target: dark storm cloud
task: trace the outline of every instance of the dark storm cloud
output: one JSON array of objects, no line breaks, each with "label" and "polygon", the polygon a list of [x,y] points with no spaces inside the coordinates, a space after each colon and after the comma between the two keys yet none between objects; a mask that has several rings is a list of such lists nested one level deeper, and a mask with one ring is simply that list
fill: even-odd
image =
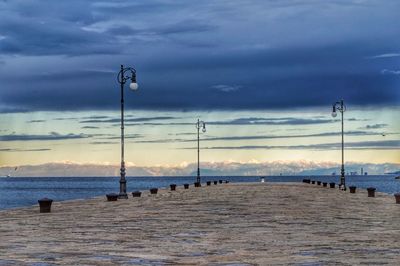
[{"label": "dark storm cloud", "polygon": [[80,128],[84,129],[99,129],[99,127],[95,126],[84,126]]},{"label": "dark storm cloud", "polygon": [[57,140],[78,139],[88,138],[92,136],[84,134],[60,134],[56,132],[50,132],[49,134],[45,135],[36,135],[22,134],[20,135],[16,134],[4,135],[0,135],[0,141],[40,141]]},{"label": "dark storm cloud", "polygon": [[52,120],[58,121],[62,121],[75,120],[79,120],[79,118],[71,117],[58,117],[60,118],[55,118]]},{"label": "dark storm cloud", "polygon": [[174,24],[152,28],[143,29],[141,30],[130,27],[125,25],[119,26],[115,26],[108,29],[107,32],[113,35],[122,35],[124,36],[128,34],[131,35],[138,35],[157,36],[168,35],[192,33],[200,33],[215,30],[215,26],[192,20],[187,20],[189,21],[184,21]]},{"label": "dark storm cloud", "polygon": [[[322,144],[300,145],[290,145],[292,146],[274,145],[269,146],[267,145],[257,145],[235,146],[225,146],[205,147],[202,149],[225,150],[247,150],[270,149],[279,149],[302,150],[337,150],[341,149],[341,143],[320,143]],[[387,141],[369,141],[351,142],[345,144],[345,149],[350,150],[396,150],[400,149],[400,140],[389,140]],[[183,148],[186,149],[198,149],[196,148]]]},{"label": "dark storm cloud", "polygon": [[7,148],[4,148],[0,149],[1,152],[36,152],[49,151],[52,150],[48,148],[32,149],[13,149]]},{"label": "dark storm cloud", "polygon": [[[222,137],[202,138],[202,141],[227,141],[234,140],[232,141],[241,140],[247,140],[270,139],[283,139],[298,138],[321,137],[337,136],[341,134],[341,132],[327,132],[323,133],[310,134],[288,135],[275,135],[253,136],[240,136],[226,137]],[[346,137],[347,136],[374,136],[381,135],[381,133],[372,132],[358,131],[351,131],[349,132],[345,132]],[[187,140],[190,141],[196,141],[194,140]]]},{"label": "dark storm cloud", "polygon": [[[141,122],[157,120],[168,120],[175,119],[175,117],[167,116],[157,116],[155,117],[146,117],[134,118],[130,118],[128,117],[124,119],[124,122],[128,123],[131,122]],[[111,118],[107,119],[96,117],[98,118],[87,119],[89,120],[83,120],[79,122],[81,123],[117,123],[121,121],[121,119],[119,118]]]},{"label": "dark storm cloud", "polygon": [[[257,109],[284,109],[317,106],[328,106],[340,98],[344,98],[349,107],[356,105],[396,105],[400,102],[398,66],[400,39],[396,26],[400,5],[399,1],[385,1],[385,5],[375,1],[263,1],[161,1],[151,0],[134,2],[122,0],[117,2],[85,1],[46,1],[39,4],[33,0],[0,2],[0,50],[2,54],[0,79],[5,86],[0,92],[0,104],[23,110],[58,110],[119,109],[119,93],[116,75],[119,65],[126,62],[135,65],[140,89],[136,94],[126,93],[126,109],[173,109],[177,110],[218,109],[252,110]],[[37,63],[25,67],[25,63],[31,60]]]},{"label": "dark storm cloud", "polygon": [[253,117],[251,118],[242,118],[236,119],[229,121],[216,121],[206,122],[206,124],[215,125],[304,125],[319,124],[332,123],[333,119],[310,118],[296,118],[292,117],[274,118],[261,118]]},{"label": "dark storm cloud", "polygon": [[388,124],[371,124],[373,125],[368,125],[364,128],[369,129],[377,129],[384,128],[388,126]]},{"label": "dark storm cloud", "polygon": [[[227,126],[244,125],[304,125],[323,124],[337,122],[340,120],[325,119],[320,117],[306,118],[287,117],[277,118],[271,118],[249,117],[245,118],[239,118],[231,120],[211,121],[206,121],[206,125],[223,125]],[[184,122],[174,122],[164,123],[150,122],[152,123],[142,122],[144,123],[138,122],[140,123],[127,123],[127,125],[145,125],[156,126],[154,125],[161,126],[163,125],[168,126],[173,125],[177,126],[188,125],[194,125],[194,123]],[[111,122],[117,122],[121,120],[116,119]]]},{"label": "dark storm cloud", "polygon": [[[82,117],[82,119],[105,119],[109,118],[109,116],[99,115],[93,115],[95,116]],[[128,117],[128,115],[125,116]]]},{"label": "dark storm cloud", "polygon": [[87,54],[96,54],[113,53],[118,45],[112,42],[112,39],[107,39],[108,36],[93,32],[86,31],[82,28],[87,25],[101,21],[101,16],[94,16],[90,14],[90,2],[75,1],[77,0],[56,3],[52,1],[44,1],[39,4],[34,1],[26,0],[28,1],[17,1],[0,3],[2,19],[0,26],[0,31],[4,38],[0,43],[0,51],[4,54],[33,55],[68,55],[73,56]]},{"label": "dark storm cloud", "polygon": [[20,108],[11,108],[13,107],[1,108],[0,106],[0,114],[18,113],[26,113],[30,111],[28,109]]}]

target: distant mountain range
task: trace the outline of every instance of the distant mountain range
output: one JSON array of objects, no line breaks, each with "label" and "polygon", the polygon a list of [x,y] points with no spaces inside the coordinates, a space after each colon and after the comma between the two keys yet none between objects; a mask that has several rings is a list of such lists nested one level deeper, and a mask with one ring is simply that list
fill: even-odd
[{"label": "distant mountain range", "polygon": [[[214,176],[261,176],[284,175],[331,175],[333,172],[340,173],[340,164],[333,162],[317,162],[301,160],[297,161],[267,161],[261,162],[257,161],[241,162],[230,161],[214,162],[201,161],[201,175]],[[0,166],[0,177],[9,175],[13,177],[35,177],[33,176],[46,177],[81,176],[119,176],[119,164],[100,163],[98,164],[85,164],[70,162],[56,162],[37,165],[22,165],[17,168],[9,166]],[[126,162],[128,176],[196,176],[197,172],[197,163],[183,163],[179,165],[153,166],[137,166],[132,163]],[[345,164],[346,173],[356,172],[360,173],[361,168],[370,175],[379,175],[383,173],[390,173],[399,175],[400,163],[389,163],[379,164],[352,162],[349,162]]]}]

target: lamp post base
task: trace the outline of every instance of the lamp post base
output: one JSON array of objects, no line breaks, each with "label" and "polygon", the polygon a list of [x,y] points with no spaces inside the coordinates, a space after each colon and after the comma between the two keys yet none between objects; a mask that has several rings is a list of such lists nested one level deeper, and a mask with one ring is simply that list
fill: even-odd
[{"label": "lamp post base", "polygon": [[118,198],[119,199],[128,199],[128,197],[127,193],[119,193]]},{"label": "lamp post base", "polygon": [[125,178],[125,170],[124,168],[120,168],[122,169],[121,172],[121,178],[119,182],[120,184],[120,191],[118,197],[120,199],[128,199],[128,196],[126,192],[127,191],[126,186],[127,188],[126,184],[127,182]]}]

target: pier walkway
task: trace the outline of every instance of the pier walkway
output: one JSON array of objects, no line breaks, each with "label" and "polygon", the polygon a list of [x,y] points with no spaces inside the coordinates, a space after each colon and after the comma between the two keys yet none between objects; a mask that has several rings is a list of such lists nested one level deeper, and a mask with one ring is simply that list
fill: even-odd
[{"label": "pier walkway", "polygon": [[395,204],[394,196],[378,193],[375,198],[368,198],[366,190],[357,190],[356,194],[309,184],[297,183],[267,183],[220,184],[184,190],[182,186],[173,191],[162,189],[156,196],[144,191],[141,198],[131,198],[114,202],[106,202],[105,197],[52,203],[52,213],[39,213],[38,206],[0,211],[0,265],[230,265],[340,265],[379,264],[400,265],[400,204]]}]

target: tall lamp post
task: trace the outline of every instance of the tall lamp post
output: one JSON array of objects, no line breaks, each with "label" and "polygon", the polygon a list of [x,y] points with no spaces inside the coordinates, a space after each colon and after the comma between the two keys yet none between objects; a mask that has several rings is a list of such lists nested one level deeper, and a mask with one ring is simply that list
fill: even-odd
[{"label": "tall lamp post", "polygon": [[200,132],[200,128],[202,128],[202,131],[203,133],[206,132],[205,122],[198,119],[197,124],[196,122],[197,134],[197,153],[198,156],[197,179],[196,181],[199,185],[201,181],[200,176],[200,146],[199,144],[200,140],[199,136]]},{"label": "tall lamp post", "polygon": [[121,64],[121,68],[118,74],[117,79],[121,89],[121,157],[120,180],[120,190],[118,198],[123,199],[128,199],[127,191],[126,193],[127,189],[126,183],[127,183],[125,176],[126,176],[126,172],[124,158],[124,86],[127,81],[130,80],[129,88],[134,91],[138,90],[138,85],[136,82],[136,70],[131,67],[125,67]]},{"label": "tall lamp post", "polygon": [[344,123],[343,114],[346,110],[346,107],[342,98],[340,101],[334,103],[332,107],[332,117],[336,117],[337,115],[337,109],[341,114],[341,135],[342,139],[341,140],[342,158],[341,173],[339,189],[346,190],[345,179],[344,159]]}]

